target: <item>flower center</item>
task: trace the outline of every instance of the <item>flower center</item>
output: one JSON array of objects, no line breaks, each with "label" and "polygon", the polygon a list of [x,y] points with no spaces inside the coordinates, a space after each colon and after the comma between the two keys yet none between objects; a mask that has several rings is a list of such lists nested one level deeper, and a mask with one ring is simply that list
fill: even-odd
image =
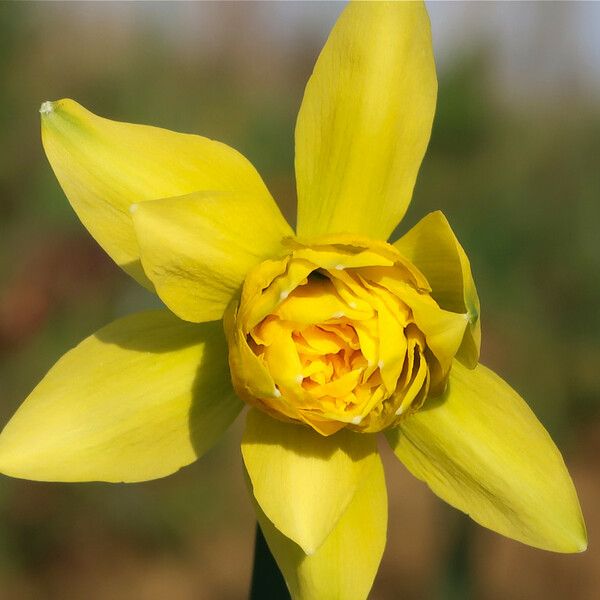
[{"label": "flower center", "polygon": [[[420,272],[388,244],[334,244],[297,245],[282,261],[267,261],[250,274],[244,286],[240,303],[229,320],[228,334],[233,382],[239,395],[245,400],[278,418],[306,423],[325,436],[345,427],[365,431],[378,431],[396,423],[402,416],[421,407],[431,389],[443,390],[453,355],[460,344],[466,323],[462,317],[449,319],[430,296],[427,282]],[[452,342],[439,338],[443,329]]]}]

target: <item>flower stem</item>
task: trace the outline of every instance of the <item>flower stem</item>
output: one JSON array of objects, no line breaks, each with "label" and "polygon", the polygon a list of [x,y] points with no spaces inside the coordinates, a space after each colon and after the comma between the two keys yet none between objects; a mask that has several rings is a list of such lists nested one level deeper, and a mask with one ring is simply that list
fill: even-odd
[{"label": "flower stem", "polygon": [[447,568],[443,582],[443,586],[441,597],[445,600],[469,600],[473,594],[470,565],[470,544],[472,527],[469,518],[463,515],[457,515],[456,528],[454,538],[454,544],[449,557]]},{"label": "flower stem", "polygon": [[257,524],[256,529],[254,561],[249,600],[290,600],[290,595],[285,584],[283,577],[269,549],[259,525]]}]

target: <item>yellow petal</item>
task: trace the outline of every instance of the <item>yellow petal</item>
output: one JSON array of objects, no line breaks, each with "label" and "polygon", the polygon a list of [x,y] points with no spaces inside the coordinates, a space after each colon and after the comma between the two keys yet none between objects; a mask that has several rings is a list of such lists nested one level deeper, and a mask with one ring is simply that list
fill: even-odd
[{"label": "yellow petal", "polygon": [[[442,310],[430,296],[422,294],[404,282],[398,282],[384,274],[380,276],[376,269],[369,269],[369,274],[372,282],[390,290],[412,310],[416,322],[427,338],[427,342],[433,353],[442,363],[447,363],[449,367],[454,356],[459,348],[464,337],[464,333],[468,323],[464,314]],[[376,287],[365,282],[375,293]]]},{"label": "yellow petal", "polygon": [[129,211],[131,204],[151,199],[179,196],[202,190],[240,192],[273,203],[269,193],[255,169],[241,154],[224,144],[198,136],[178,133],[154,127],[118,122],[96,116],[71,99],[42,104],[42,141],[49,161],[66,195],[82,222],[107,253],[126,271],[144,285],[151,287],[140,266],[138,248]]},{"label": "yellow petal", "polygon": [[181,321],[166,311],[151,311],[119,319],[86,339],[60,359],[17,411],[0,436],[0,472],[16,477],[47,481],[92,481],[127,482],[148,480],[165,476],[192,462],[212,446],[239,412],[242,403],[233,395],[229,379],[224,336],[221,323],[191,325]]},{"label": "yellow petal", "polygon": [[351,501],[363,481],[380,461],[374,437],[367,434],[359,434],[344,430],[326,438],[306,426],[284,423],[254,409],[249,412],[242,442],[242,454],[253,488],[254,496],[269,519],[281,533],[295,542],[308,554],[314,553],[331,532]]},{"label": "yellow petal", "polygon": [[[223,322],[224,328],[228,343],[230,369],[232,378],[238,378],[235,388],[239,390],[244,389],[241,398],[249,402],[256,398],[261,398],[271,394],[275,395],[276,390],[274,381],[269,371],[264,364],[249,346],[247,337],[241,329],[235,326],[235,315],[238,307],[233,302],[225,312]],[[247,388],[245,384],[252,386]]]},{"label": "yellow petal", "polygon": [[387,495],[382,464],[378,462],[361,484],[350,504],[320,548],[312,555],[306,555],[299,546],[279,532],[267,518],[255,501],[255,507],[260,525],[268,545],[285,579],[293,600],[333,599],[354,600],[367,599],[385,547],[387,524]]},{"label": "yellow petal", "polygon": [[414,475],[427,483],[432,490],[445,501],[468,514],[480,524],[504,535],[533,546],[559,552],[578,552],[586,549],[586,532],[575,489],[560,453],[546,431],[520,396],[492,371],[481,365],[470,371],[456,361],[450,375],[449,387],[441,398],[427,401],[420,411],[410,416],[396,429],[386,435],[395,453]]},{"label": "yellow petal", "polygon": [[410,201],[418,170],[428,143],[435,107],[437,87],[429,20],[424,3],[418,2],[352,2],[342,13],[319,57],[305,92],[296,127],[296,173],[298,192],[298,235],[305,236],[334,232],[352,232],[386,240],[404,214]]},{"label": "yellow petal", "polygon": [[259,263],[282,252],[281,243],[282,238],[293,234],[278,208],[269,198],[226,192],[197,192],[182,197],[154,200],[132,205],[132,215],[144,269],[164,303],[182,319],[197,322],[214,320],[221,318],[227,305],[237,292],[249,270]]},{"label": "yellow petal", "polygon": [[428,346],[441,364],[450,367],[453,359],[461,345],[468,323],[464,315],[440,309],[430,297],[421,295],[406,287],[401,297],[411,308],[415,317],[415,320],[426,337]]},{"label": "yellow petal", "polygon": [[481,341],[480,308],[479,300],[472,275],[469,261],[465,252],[453,232],[445,216],[439,211],[435,211],[425,217],[393,245],[407,258],[418,267],[426,277],[432,289],[431,295],[443,309],[466,315],[469,323],[457,357],[469,368],[474,368],[478,361]]}]

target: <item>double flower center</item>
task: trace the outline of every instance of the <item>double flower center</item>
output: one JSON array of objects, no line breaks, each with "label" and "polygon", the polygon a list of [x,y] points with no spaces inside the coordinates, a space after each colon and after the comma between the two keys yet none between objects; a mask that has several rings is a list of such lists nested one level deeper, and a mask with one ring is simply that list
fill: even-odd
[{"label": "double flower center", "polygon": [[305,423],[324,435],[329,435],[344,427],[367,432],[378,431],[395,424],[404,415],[419,408],[431,391],[440,391],[444,388],[452,359],[462,339],[466,322],[461,316],[444,312],[431,297],[428,283],[422,274],[389,244],[337,237],[306,244],[290,242],[289,253],[279,260],[265,261],[248,275],[239,302],[231,307],[226,322],[234,387],[244,400],[280,419]]}]

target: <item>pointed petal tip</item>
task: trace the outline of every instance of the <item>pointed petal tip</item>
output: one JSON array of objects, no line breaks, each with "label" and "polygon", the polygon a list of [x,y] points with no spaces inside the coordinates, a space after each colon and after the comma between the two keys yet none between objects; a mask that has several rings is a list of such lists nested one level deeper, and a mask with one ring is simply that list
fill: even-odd
[{"label": "pointed petal tip", "polygon": [[581,525],[582,527],[576,531],[564,532],[566,535],[561,538],[556,538],[552,544],[552,542],[545,546],[540,546],[542,549],[562,554],[579,554],[585,552],[588,547],[588,537],[585,525],[582,521]]},{"label": "pointed petal tip", "polygon": [[587,529],[582,519],[582,534],[577,545],[576,553],[582,553],[586,551],[588,547],[588,538]]},{"label": "pointed petal tip", "polygon": [[563,544],[551,547],[545,549],[563,554],[578,554],[582,553],[586,551],[588,547],[588,542],[587,533],[584,532],[582,536],[572,539],[568,542]]},{"label": "pointed petal tip", "polygon": [[53,112],[54,111],[55,103],[51,101],[44,101],[41,105],[39,111],[42,116],[43,117]]},{"label": "pointed petal tip", "polygon": [[85,110],[83,107],[73,100],[66,98],[63,98],[51,101],[48,100],[41,103],[39,110],[42,120],[47,125],[58,123],[57,119],[64,117],[70,114],[75,114],[78,109]]},{"label": "pointed petal tip", "polygon": [[67,98],[62,98],[55,100],[42,102],[39,111],[43,121],[48,125],[53,125],[58,124],[64,118],[71,120],[80,121],[90,114],[84,107],[74,100]]}]

